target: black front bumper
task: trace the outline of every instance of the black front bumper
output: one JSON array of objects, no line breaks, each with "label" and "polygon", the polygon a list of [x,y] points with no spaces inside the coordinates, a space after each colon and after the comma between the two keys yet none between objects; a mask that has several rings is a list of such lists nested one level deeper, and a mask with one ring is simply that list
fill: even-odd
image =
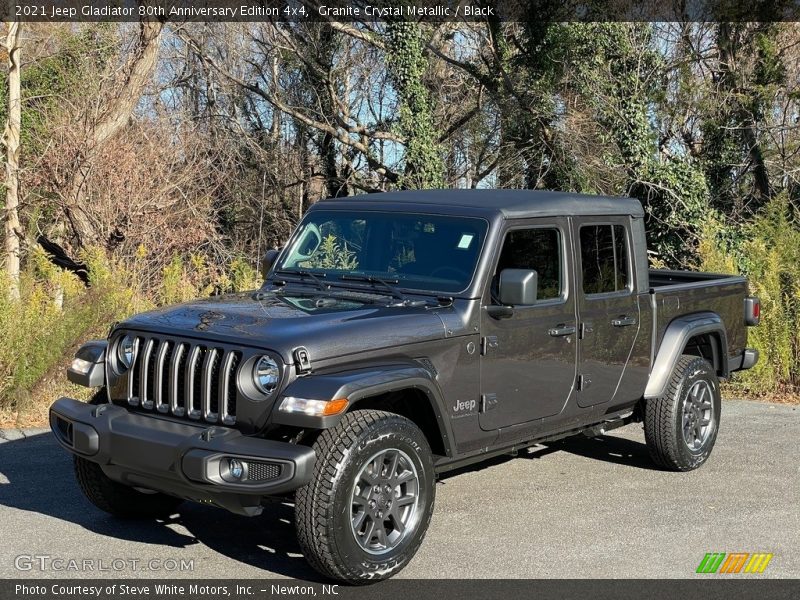
[{"label": "black front bumper", "polygon": [[[287,443],[243,436],[239,431],[229,428],[177,422],[150,415],[141,415],[112,404],[91,405],[68,398],[61,398],[52,405],[50,411],[50,424],[55,437],[64,448],[75,454],[100,465],[107,476],[126,485],[154,490],[191,500],[216,505],[237,513],[251,515],[260,513],[262,497],[279,495],[292,491],[309,482],[314,466],[316,453],[310,448]],[[234,481],[228,469],[229,459],[236,459],[243,465],[245,474],[241,480]]]}]

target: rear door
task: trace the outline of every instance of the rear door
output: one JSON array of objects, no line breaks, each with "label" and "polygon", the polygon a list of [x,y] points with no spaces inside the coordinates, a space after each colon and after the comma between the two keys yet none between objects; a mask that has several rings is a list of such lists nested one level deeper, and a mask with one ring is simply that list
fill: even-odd
[{"label": "rear door", "polygon": [[634,270],[629,217],[603,218],[584,218],[573,219],[576,248],[576,264],[579,282],[578,297],[579,327],[579,359],[577,385],[577,403],[584,407],[624,399],[615,396],[626,393],[624,383],[625,374],[640,328],[640,314],[638,297],[635,293]]},{"label": "rear door", "polygon": [[[577,357],[575,296],[572,271],[566,258],[572,245],[569,223],[566,218],[526,220],[508,227],[490,286],[484,296],[484,305],[481,311],[481,330],[482,334],[480,427],[486,431],[556,415],[562,412],[573,393]],[[536,303],[526,306],[515,306],[511,318],[496,319],[488,315],[486,305],[497,302],[497,284],[500,272],[505,268],[534,269],[538,274],[538,297]]]}]

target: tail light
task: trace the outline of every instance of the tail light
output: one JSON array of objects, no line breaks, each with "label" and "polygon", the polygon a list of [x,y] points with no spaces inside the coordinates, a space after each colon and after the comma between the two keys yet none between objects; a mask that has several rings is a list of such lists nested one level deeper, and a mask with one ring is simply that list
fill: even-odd
[{"label": "tail light", "polygon": [[744,305],[745,324],[749,326],[755,326],[759,324],[760,320],[760,301],[758,297],[751,296],[745,298]]}]

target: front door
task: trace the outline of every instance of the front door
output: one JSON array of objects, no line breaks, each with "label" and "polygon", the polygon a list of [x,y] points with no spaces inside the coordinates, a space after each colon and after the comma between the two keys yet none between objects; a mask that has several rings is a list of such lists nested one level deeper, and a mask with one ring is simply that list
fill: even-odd
[{"label": "front door", "polygon": [[634,292],[634,277],[631,251],[629,218],[621,217],[602,219],[581,218],[575,220],[575,238],[578,245],[576,255],[579,284],[580,348],[577,401],[579,406],[586,407],[611,401],[633,400],[636,398],[620,398],[627,388],[623,384],[626,368],[640,328],[640,315],[638,297]]},{"label": "front door", "polygon": [[[562,412],[574,391],[577,356],[577,326],[573,274],[565,258],[571,245],[570,230],[567,219],[528,220],[509,226],[490,286],[484,295],[484,305],[481,312],[481,330],[482,334],[480,427],[486,431],[556,415]],[[514,307],[511,318],[496,319],[489,315],[486,306],[497,302],[497,286],[500,272],[505,268],[532,269],[538,273],[538,294],[535,304]]]}]

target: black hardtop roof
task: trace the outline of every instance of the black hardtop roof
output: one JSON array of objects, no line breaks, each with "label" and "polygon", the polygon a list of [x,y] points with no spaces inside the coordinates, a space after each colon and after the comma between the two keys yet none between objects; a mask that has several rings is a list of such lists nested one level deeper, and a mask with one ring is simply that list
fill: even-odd
[{"label": "black hardtop roof", "polygon": [[623,215],[644,216],[640,201],[631,198],[600,196],[563,192],[535,190],[453,189],[449,190],[410,190],[358,195],[340,198],[330,198],[317,203],[318,208],[334,208],[336,204],[351,208],[367,208],[359,205],[370,204],[376,209],[401,210],[412,205],[449,208],[448,212],[461,208],[484,211],[488,214],[501,214],[507,218],[519,218],[540,216]]}]

